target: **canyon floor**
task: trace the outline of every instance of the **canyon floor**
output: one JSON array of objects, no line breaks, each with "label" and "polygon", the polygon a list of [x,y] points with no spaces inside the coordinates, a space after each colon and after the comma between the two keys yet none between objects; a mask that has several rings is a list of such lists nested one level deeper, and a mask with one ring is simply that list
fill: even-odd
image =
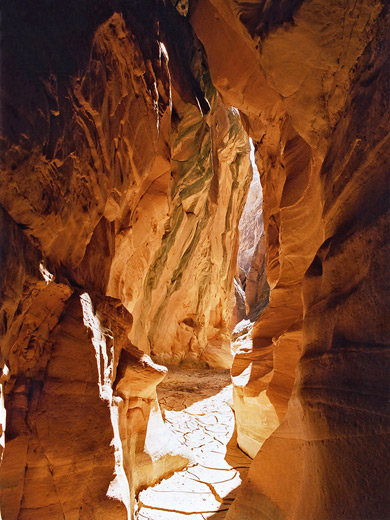
[{"label": "canyon floor", "polygon": [[177,520],[187,518],[194,520],[211,519],[220,520],[224,518],[242,481],[246,476],[251,459],[244,454],[237,446],[236,439],[234,414],[232,410],[232,388],[229,371],[223,370],[210,370],[178,369],[170,369],[164,381],[158,388],[158,395],[163,415],[173,433],[191,453],[192,461],[184,470],[176,473],[153,487],[148,488],[139,494],[136,518],[140,520]]}]

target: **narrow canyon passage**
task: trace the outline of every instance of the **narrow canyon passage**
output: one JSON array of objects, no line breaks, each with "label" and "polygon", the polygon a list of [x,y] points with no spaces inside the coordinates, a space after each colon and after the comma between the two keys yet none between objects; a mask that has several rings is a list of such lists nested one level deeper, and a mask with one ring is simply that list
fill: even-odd
[{"label": "narrow canyon passage", "polygon": [[[136,518],[140,520],[172,520],[186,518],[197,520],[209,518],[217,520],[224,518],[237,493],[239,487],[246,476],[252,459],[238,447],[233,398],[233,385],[229,369],[182,367],[170,366],[166,377],[157,387],[157,395],[163,418],[184,452],[188,453],[189,464],[186,468],[139,493]],[[255,162],[253,143],[249,138],[250,152],[250,163],[247,170],[253,175],[239,225],[239,246],[234,283],[235,287],[235,298],[231,300],[233,323],[237,322],[232,335],[234,352],[247,342],[253,325],[247,315],[259,314],[259,308],[264,309],[269,299],[265,280],[264,251],[259,247],[264,229],[262,218],[262,194],[258,170]]]},{"label": "narrow canyon passage", "polygon": [[87,0],[3,1],[2,24],[0,118],[0,507],[2,520],[175,520],[180,518],[226,520],[390,520],[390,410],[389,406],[390,342],[390,163],[390,66],[390,3],[386,0]]},{"label": "narrow canyon passage", "polygon": [[194,520],[211,519],[219,520],[223,519],[236,494],[238,488],[247,473],[251,460],[237,447],[234,416],[232,409],[232,387],[229,371],[207,369],[203,370],[172,368],[157,390],[162,413],[172,432],[189,452],[190,463],[183,471],[177,472],[160,483],[141,492],[138,498],[138,511],[135,516],[139,520],[177,520],[187,518]]}]

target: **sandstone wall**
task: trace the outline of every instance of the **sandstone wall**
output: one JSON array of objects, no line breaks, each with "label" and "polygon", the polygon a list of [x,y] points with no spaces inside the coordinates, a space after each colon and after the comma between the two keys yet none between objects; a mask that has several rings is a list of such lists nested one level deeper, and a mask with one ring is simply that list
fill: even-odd
[{"label": "sandstone wall", "polygon": [[[39,2],[21,5],[7,0],[3,12],[2,83],[1,266],[1,393],[7,413],[4,460],[0,473],[4,520],[42,518],[130,518],[136,490],[187,463],[186,456],[163,432],[155,388],[167,370],[156,362],[231,366],[229,339],[238,224],[249,182],[248,142],[242,123],[254,140],[264,196],[265,250],[270,302],[237,351],[232,370],[239,445],[255,458],[248,479],[227,517],[320,520],[387,518],[390,505],[387,473],[389,302],[388,279],[389,209],[388,4],[379,0],[247,2],[212,0],[190,2],[188,15],[208,59],[186,20],[171,5],[153,1]],[[4,447],[4,410],[1,414],[1,442]]]},{"label": "sandstone wall", "polygon": [[319,1],[251,3],[198,0],[190,21],[206,49],[212,79],[226,102],[238,107],[256,144],[256,154],[264,192],[263,210],[267,245],[267,277],[271,289],[270,302],[253,329],[252,340],[246,340],[237,353],[232,369],[239,445],[252,456],[261,448],[252,466],[247,484],[228,513],[228,518],[352,519],[385,518],[389,512],[385,444],[388,410],[385,404],[387,360],[389,298],[386,289],[388,234],[387,224],[389,174],[388,109],[389,68],[384,64],[388,53],[388,5],[379,1],[331,3]]},{"label": "sandstone wall", "polygon": [[134,3],[97,1],[23,4],[5,3],[2,96],[3,131],[0,194],[2,209],[1,363],[3,389],[7,414],[4,462],[0,471],[2,512],[4,520],[41,518],[129,518],[136,490],[187,464],[187,458],[164,429],[155,390],[167,370],[151,360],[173,363],[184,362],[227,367],[231,364],[229,333],[237,241],[237,228],[249,183],[249,143],[238,112],[225,107],[210,82],[201,47],[188,24],[173,8],[151,2]]}]

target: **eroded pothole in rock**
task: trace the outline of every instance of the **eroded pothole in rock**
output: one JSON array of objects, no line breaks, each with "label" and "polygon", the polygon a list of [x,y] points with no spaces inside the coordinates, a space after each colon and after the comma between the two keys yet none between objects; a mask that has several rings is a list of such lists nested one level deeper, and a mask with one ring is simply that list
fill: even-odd
[{"label": "eroded pothole in rock", "polygon": [[164,382],[158,388],[158,395],[161,408],[166,421],[172,431],[192,454],[193,462],[184,470],[176,473],[158,484],[140,492],[138,499],[139,508],[136,514],[137,520],[172,520],[189,518],[193,520],[210,519],[220,520],[224,518],[242,480],[246,475],[251,460],[237,447],[232,406],[232,388],[229,371],[223,370],[186,370],[171,368]]}]

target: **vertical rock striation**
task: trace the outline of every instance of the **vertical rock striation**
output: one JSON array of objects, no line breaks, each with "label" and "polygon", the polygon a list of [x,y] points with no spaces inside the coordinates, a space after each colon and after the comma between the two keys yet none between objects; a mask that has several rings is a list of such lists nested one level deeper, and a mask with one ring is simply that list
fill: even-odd
[{"label": "vertical rock striation", "polygon": [[259,307],[262,308],[268,299],[268,285],[266,280],[265,263],[266,258],[264,228],[262,209],[263,202],[262,191],[259,174],[255,161],[253,143],[251,143],[251,151],[250,155],[253,172],[253,176],[246,202],[240,221],[239,227],[240,235],[240,242],[237,260],[239,275],[239,280],[244,289],[245,299],[245,316],[250,316],[253,322],[259,311]]}]

